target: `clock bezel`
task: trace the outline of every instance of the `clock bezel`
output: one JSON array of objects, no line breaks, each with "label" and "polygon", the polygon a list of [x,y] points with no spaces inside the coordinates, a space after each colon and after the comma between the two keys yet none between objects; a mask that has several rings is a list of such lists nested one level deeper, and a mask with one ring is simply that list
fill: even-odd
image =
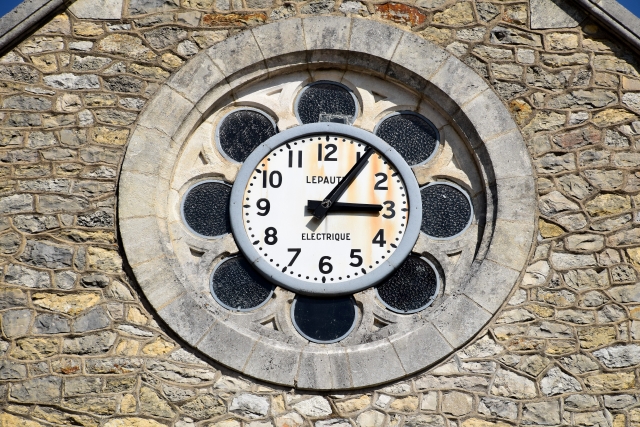
[{"label": "clock bezel", "polygon": [[[297,293],[312,296],[335,296],[352,294],[377,285],[394,272],[410,254],[419,236],[422,216],[422,207],[419,184],[411,168],[396,150],[377,136],[365,130],[347,125],[335,123],[314,123],[295,127],[275,135],[256,148],[244,162],[237,175],[232,188],[229,207],[232,233],[239,249],[255,269],[271,282]],[[403,179],[409,204],[408,221],[400,243],[391,256],[371,272],[352,280],[336,283],[313,283],[299,280],[282,272],[263,259],[252,243],[245,230],[242,209],[244,193],[252,174],[263,158],[276,148],[293,140],[308,136],[327,133],[343,136],[359,140],[374,147],[376,151],[385,156],[396,169]],[[334,289],[339,286],[339,290]]]}]

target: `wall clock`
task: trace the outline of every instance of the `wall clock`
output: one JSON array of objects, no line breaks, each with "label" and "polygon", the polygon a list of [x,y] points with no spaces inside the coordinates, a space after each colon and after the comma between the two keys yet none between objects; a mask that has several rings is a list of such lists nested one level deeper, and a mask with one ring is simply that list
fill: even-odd
[{"label": "wall clock", "polygon": [[367,131],[338,123],[314,123],[293,128],[267,140],[246,159],[236,178],[231,194],[230,215],[233,233],[238,246],[253,266],[274,283],[298,293],[320,296],[352,294],[375,285],[388,277],[408,256],[419,235],[422,210],[419,187],[413,172],[401,156],[383,140]]}]

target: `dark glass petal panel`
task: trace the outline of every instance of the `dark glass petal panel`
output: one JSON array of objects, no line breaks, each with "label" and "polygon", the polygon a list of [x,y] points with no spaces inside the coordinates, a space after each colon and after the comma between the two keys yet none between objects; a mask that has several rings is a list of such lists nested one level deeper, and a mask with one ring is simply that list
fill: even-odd
[{"label": "dark glass petal panel", "polygon": [[418,311],[424,308],[431,303],[436,296],[438,288],[438,277],[432,266],[424,260],[416,256],[409,256],[395,273],[385,282],[377,287],[377,292],[379,297],[387,307],[394,311],[404,313],[409,313]]},{"label": "dark glass petal panel", "polygon": [[215,299],[227,308],[238,310],[249,310],[254,309],[262,305],[270,298],[273,291],[273,285],[260,275],[250,264],[244,257],[239,256],[227,259],[220,264],[213,273],[211,280],[211,291]]},{"label": "dark glass petal panel", "polygon": [[304,124],[320,122],[320,115],[329,115],[335,118],[329,121],[334,121],[336,116],[348,116],[350,124],[354,121],[357,111],[356,103],[354,98],[350,91],[343,86],[338,84],[322,82],[310,85],[303,91],[297,103],[297,113],[300,120]]},{"label": "dark glass petal panel", "polygon": [[232,112],[224,118],[218,129],[218,140],[220,147],[227,156],[240,163],[244,162],[254,149],[271,137],[275,135],[276,131],[273,123],[265,114],[252,110],[243,109]]},{"label": "dark glass petal panel", "polygon": [[184,221],[195,232],[204,236],[211,237],[226,234],[231,232],[229,213],[229,209],[231,186],[220,182],[203,182],[192,187],[185,196],[183,202],[182,209]]},{"label": "dark glass petal panel", "polygon": [[412,113],[399,113],[391,116],[383,120],[376,129],[375,134],[394,148],[405,160],[410,165],[414,165],[419,164],[427,160],[433,154],[437,147],[439,137],[436,129],[425,117]]},{"label": "dark glass petal panel", "polygon": [[301,295],[297,295],[292,308],[292,317],[294,325],[301,334],[312,341],[321,343],[334,342],[338,341],[347,336],[354,326],[356,319],[356,310],[354,301],[351,296],[346,297],[328,298],[313,298]]},{"label": "dark glass petal panel", "polygon": [[421,231],[432,237],[439,238],[447,238],[455,236],[465,230],[471,221],[472,209],[470,202],[466,195],[459,189],[453,186],[444,184],[434,184],[421,189],[422,207],[422,218]]}]

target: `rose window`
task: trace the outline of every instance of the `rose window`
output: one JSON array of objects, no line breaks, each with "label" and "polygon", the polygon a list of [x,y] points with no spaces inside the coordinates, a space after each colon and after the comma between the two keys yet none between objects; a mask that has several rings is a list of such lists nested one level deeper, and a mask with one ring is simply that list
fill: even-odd
[{"label": "rose window", "polygon": [[451,54],[415,35],[376,21],[314,17],[279,21],[243,31],[195,55],[161,87],[145,107],[130,138],[121,171],[118,192],[118,225],[127,261],[137,283],[159,318],[188,346],[224,366],[260,380],[301,389],[334,390],[366,387],[409,376],[438,362],[475,337],[507,299],[527,261],[536,224],[534,177],[524,141],[506,106],[481,77]]},{"label": "rose window", "polygon": [[172,180],[172,195],[168,209],[171,241],[192,291],[206,301],[209,309],[247,328],[286,341],[328,344],[340,342],[356,343],[377,340],[421,320],[434,302],[453,291],[472,264],[483,228],[484,188],[469,148],[433,102],[402,87],[374,77],[355,73],[315,72],[290,74],[249,86],[215,109],[191,136],[181,152]]}]

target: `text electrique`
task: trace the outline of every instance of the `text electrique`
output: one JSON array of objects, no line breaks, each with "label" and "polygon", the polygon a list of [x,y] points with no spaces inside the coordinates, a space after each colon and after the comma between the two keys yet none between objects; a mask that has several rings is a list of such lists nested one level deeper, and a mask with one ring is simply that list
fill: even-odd
[{"label": "text electrique", "polygon": [[347,240],[351,240],[350,233],[302,233],[302,240],[315,241],[323,240],[342,241]]},{"label": "text electrique", "polygon": [[306,183],[315,184],[336,184],[340,182],[343,178],[342,176],[317,176],[313,175],[315,176],[306,176]]}]

